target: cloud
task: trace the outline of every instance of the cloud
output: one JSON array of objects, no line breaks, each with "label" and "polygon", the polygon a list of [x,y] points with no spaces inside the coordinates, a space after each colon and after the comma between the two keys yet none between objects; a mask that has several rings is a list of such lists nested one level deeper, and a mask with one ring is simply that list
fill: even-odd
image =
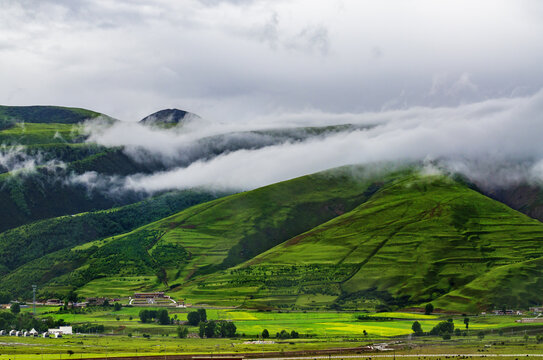
[{"label": "cloud", "polygon": [[[253,123],[241,125],[243,132],[234,132],[240,126],[238,122],[215,124],[207,122],[193,122],[188,128],[175,131],[144,128],[134,124],[124,124],[105,129],[91,135],[91,140],[101,144],[127,146],[127,153],[137,156],[138,150],[154,156],[169,158],[170,166],[167,170],[148,175],[136,174],[123,179],[123,187],[131,190],[153,192],[172,189],[203,187],[224,190],[246,190],[339,166],[354,164],[373,164],[383,162],[433,162],[446,171],[459,172],[486,186],[504,185],[525,180],[533,181],[541,178],[543,150],[539,137],[543,130],[543,90],[531,97],[494,99],[472,104],[438,108],[416,107],[400,110],[351,114],[338,114],[310,113],[284,114],[275,119],[261,118]],[[297,126],[350,124],[357,125],[318,135],[296,138],[292,137],[259,145],[263,138],[248,130],[259,131],[277,123],[289,123],[294,130]],[[252,139],[254,146],[243,146],[212,156],[201,156],[176,167],[176,161],[197,148],[205,152],[199,141],[227,134],[238,141]]]},{"label": "cloud", "polygon": [[2,144],[0,147],[0,173],[9,173],[13,175],[26,175],[33,174],[37,169],[39,167],[47,170],[53,173],[57,168],[65,169],[67,165],[63,162],[46,156],[40,151],[28,151],[22,146],[9,146]]}]

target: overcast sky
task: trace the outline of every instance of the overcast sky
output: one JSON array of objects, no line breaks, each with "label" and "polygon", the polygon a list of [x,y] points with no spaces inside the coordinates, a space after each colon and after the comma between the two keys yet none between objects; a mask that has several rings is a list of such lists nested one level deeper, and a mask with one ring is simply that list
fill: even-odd
[{"label": "overcast sky", "polygon": [[13,105],[50,104],[90,108],[124,120],[137,120],[159,109],[176,107],[197,113],[208,119],[230,120],[299,112],[350,113],[408,108],[414,106],[451,106],[494,98],[534,95],[543,85],[543,2],[534,0],[420,1],[338,1],[164,0],[0,0],[0,104]]}]

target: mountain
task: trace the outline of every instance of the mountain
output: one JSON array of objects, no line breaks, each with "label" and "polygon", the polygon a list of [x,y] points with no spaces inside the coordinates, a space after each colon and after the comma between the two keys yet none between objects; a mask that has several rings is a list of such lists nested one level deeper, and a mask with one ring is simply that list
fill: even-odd
[{"label": "mountain", "polygon": [[90,293],[122,275],[126,287],[119,295],[130,295],[132,281],[136,281],[138,288],[167,288],[174,287],[193,277],[208,274],[240,263],[298,234],[308,230],[336,216],[352,209],[369,198],[381,186],[370,177],[362,178],[353,177],[349,168],[341,171],[311,175],[251,191],[222,198],[192,207],[177,214],[147,225],[126,234],[88,243],[63,252],[50,254],[46,260],[37,259],[17,269],[3,278],[1,283],[18,286],[29,273],[50,272],[50,264],[57,264],[54,268],[66,269],[64,273],[56,273],[56,278],[51,278],[48,284],[40,283],[42,291],[50,293],[61,292],[72,286],[80,289],[81,294]]},{"label": "mountain", "polygon": [[[382,309],[418,306],[431,302],[444,309],[460,311],[476,311],[497,306],[526,306],[537,303],[542,284],[539,279],[543,250],[543,224],[473,190],[464,184],[442,175],[430,176],[420,174],[415,167],[397,171],[378,171],[357,167],[346,167],[303,177],[200,204],[127,233],[62,250],[31,261],[4,276],[0,281],[16,291],[18,284],[28,283],[29,274],[41,274],[41,296],[56,296],[75,288],[80,295],[127,296],[137,290],[164,290],[191,303],[261,307],[280,307],[362,309]],[[509,287],[508,295],[503,295],[501,284]]]},{"label": "mountain", "polygon": [[[162,290],[193,303],[258,307],[280,307],[356,309],[382,309],[421,306],[429,302],[443,309],[468,312],[495,307],[523,307],[540,302],[543,249],[542,210],[543,188],[529,183],[496,188],[483,187],[457,175],[424,175],[419,165],[403,166],[388,164],[345,167],[302,177],[233,195],[196,190],[154,195],[122,187],[126,178],[189,166],[196,161],[209,160],[230,152],[309,140],[351,131],[365,131],[365,127],[347,124],[333,126],[270,129],[229,133],[190,139],[165,160],[141,150],[90,144],[82,123],[111,117],[83,109],[41,106],[25,107],[0,107],[0,254],[0,289],[26,299],[31,284],[38,284],[41,297],[59,297],[74,289],[80,296],[127,296],[139,290]],[[172,109],[151,114],[144,122],[168,129],[196,115]]]},{"label": "mountain", "polygon": [[[537,303],[542,284],[537,277],[524,276],[522,272],[529,273],[522,264],[537,269],[530,261],[540,262],[543,255],[543,224],[480,194],[444,176],[428,177],[411,175],[396,180],[380,189],[371,199],[349,212],[291,239],[240,265],[179,289],[180,295],[205,301],[209,298],[221,298],[251,306],[275,306],[294,303],[306,307],[325,305],[344,308],[358,308],[372,304],[392,305],[400,307],[417,305],[439,299],[438,304],[444,308],[465,311],[474,311],[495,306],[525,306]],[[480,286],[490,279],[496,279],[494,273],[501,274],[500,281],[491,286]],[[499,283],[507,283],[508,296],[498,296],[504,292]],[[472,286],[478,289],[477,296],[470,290]]]},{"label": "mountain", "polygon": [[183,110],[175,109],[164,109],[147,116],[140,121],[141,124],[153,126],[169,127],[176,126],[182,124],[188,120],[191,119],[199,118],[199,116],[189,112]]},{"label": "mountain", "polygon": [[195,191],[176,191],[151,198],[140,202],[125,206],[101,211],[83,213],[38,221],[12,229],[0,233],[0,277],[4,276],[35,260],[42,261],[46,259],[46,271],[33,271],[24,274],[24,278],[18,278],[16,283],[2,282],[1,288],[13,294],[27,294],[32,284],[44,282],[50,272],[57,274],[58,269],[51,267],[52,263],[47,263],[48,255],[66,249],[68,250],[74,246],[105,238],[113,235],[122,234],[135,228],[168,216],[191,206],[217,198],[221,195]]},{"label": "mountain", "polygon": [[11,123],[47,123],[70,124],[77,124],[89,119],[95,118],[102,115],[102,114],[92,111],[86,109],[54,106],[0,106],[0,124],[4,124],[0,128],[2,128]]}]

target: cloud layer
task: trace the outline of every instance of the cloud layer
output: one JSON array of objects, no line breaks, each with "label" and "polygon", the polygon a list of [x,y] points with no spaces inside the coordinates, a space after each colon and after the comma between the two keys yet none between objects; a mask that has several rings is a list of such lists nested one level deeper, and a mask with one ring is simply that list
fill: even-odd
[{"label": "cloud layer", "polygon": [[[246,190],[343,165],[385,162],[418,162],[431,161],[448,170],[462,173],[481,184],[502,185],[523,180],[538,181],[543,173],[543,143],[539,140],[543,130],[543,91],[529,97],[495,99],[461,106],[436,108],[418,107],[400,110],[353,114],[309,113],[285,114],[277,118],[262,117],[252,124],[242,125],[244,132],[232,133],[240,126],[238,122],[215,124],[208,122],[194,122],[189,126],[178,131],[154,129],[131,123],[119,123],[114,126],[98,129],[91,127],[91,141],[110,146],[125,146],[128,154],[142,160],[140,153],[150,154],[154,158],[166,158],[170,165],[168,170],[150,175],[134,175],[124,179],[122,187],[132,190],[153,192],[162,190],[201,187],[225,190]],[[358,124],[340,131],[322,133],[304,138],[289,138],[256,145],[261,139],[249,130],[263,131],[278,123],[289,123],[291,128],[314,125]],[[255,142],[252,146],[241,147],[218,155],[201,157],[187,165],[184,161],[187,152],[202,150],[200,139],[212,139],[221,135],[244,139],[248,138]]]}]

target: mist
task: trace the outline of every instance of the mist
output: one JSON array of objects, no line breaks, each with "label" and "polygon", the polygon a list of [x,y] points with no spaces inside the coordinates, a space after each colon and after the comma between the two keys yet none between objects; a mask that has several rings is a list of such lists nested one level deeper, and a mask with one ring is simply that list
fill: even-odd
[{"label": "mist", "polygon": [[[251,122],[214,122],[210,119],[195,121],[176,129],[159,129],[128,122],[106,127],[87,126],[89,141],[108,146],[123,146],[127,154],[140,161],[147,159],[160,159],[168,165],[167,170],[150,174],[135,174],[115,181],[121,188],[152,193],[165,190],[201,187],[212,189],[234,191],[248,190],[273,183],[340,166],[356,164],[373,164],[385,162],[408,163],[432,163],[445,172],[461,173],[470,179],[487,187],[500,186],[522,182],[539,182],[543,175],[543,143],[539,140],[543,129],[543,90],[532,96],[494,99],[452,107],[414,107],[401,110],[339,114],[318,112],[285,113],[256,118]],[[333,126],[326,131],[314,132],[299,129],[299,128]],[[220,149],[223,144],[223,151],[207,152],[210,148],[202,145],[203,139]],[[299,131],[305,131],[305,136],[294,136]],[[190,154],[202,152],[191,160]],[[276,130],[283,127],[283,132]]]}]

